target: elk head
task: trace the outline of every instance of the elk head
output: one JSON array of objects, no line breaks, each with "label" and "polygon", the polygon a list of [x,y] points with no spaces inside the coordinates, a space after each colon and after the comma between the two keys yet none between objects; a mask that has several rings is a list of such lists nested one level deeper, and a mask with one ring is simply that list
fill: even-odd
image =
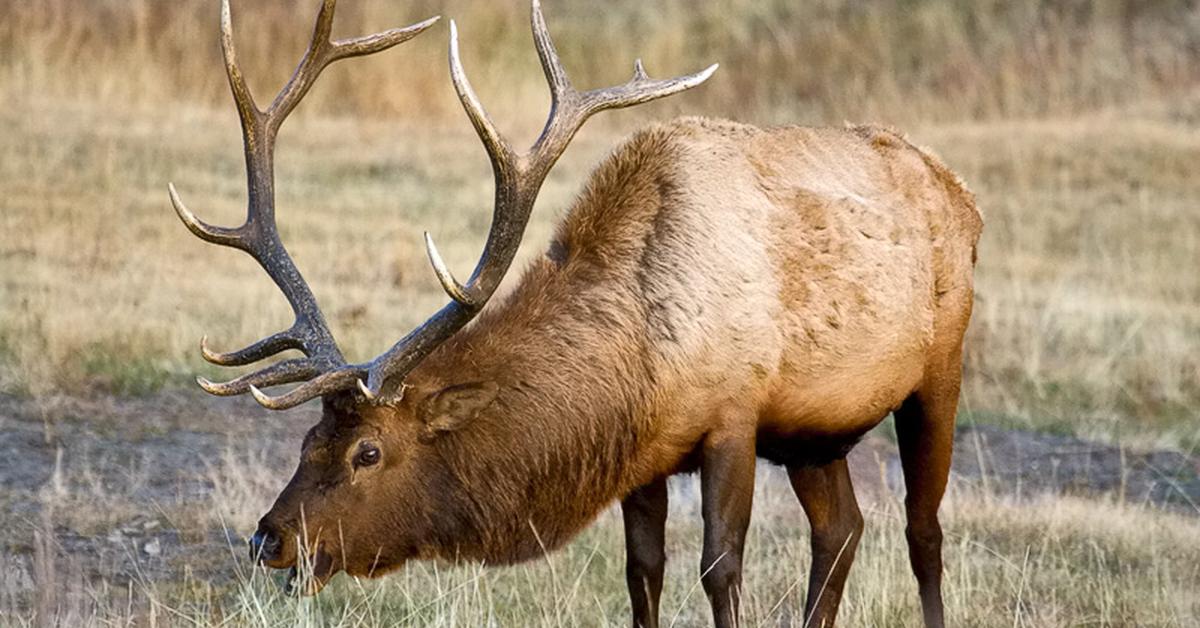
[{"label": "elk head", "polygon": [[[707,79],[717,66],[689,76],[662,80],[650,79],[638,60],[633,78],[624,85],[581,92],[572,87],[554,49],[537,0],[532,0],[532,28],[536,49],[552,94],[552,107],[545,128],[528,152],[517,153],[494,126],[468,82],[459,57],[456,27],[452,20],[449,56],[453,85],[491,160],[495,182],[494,214],[486,246],[469,280],[464,284],[453,278],[427,232],[424,242],[436,276],[452,301],[381,355],[366,363],[348,363],[338,348],[310,290],[280,240],[274,218],[273,149],[277,130],[326,65],[339,59],[381,51],[413,37],[435,23],[437,17],[406,28],[350,40],[330,41],[335,0],[324,0],[311,43],[295,73],[266,111],[258,110],[240,72],[235,56],[228,0],[222,0],[222,45],[227,73],[241,121],[249,186],[247,221],[238,228],[221,228],[201,222],[184,206],[173,186],[169,188],[172,204],[189,231],[205,241],[244,250],[256,260],[285,295],[296,317],[291,327],[229,354],[214,352],[202,338],[201,353],[208,362],[224,366],[244,366],[292,349],[304,356],[281,361],[223,383],[196,380],[210,394],[226,396],[250,393],[263,407],[282,411],[321,396],[324,415],[305,439],[298,469],[250,540],[252,556],[273,568],[295,568],[299,556],[309,556],[313,568],[311,592],[317,591],[339,569],[355,575],[378,575],[412,558],[434,556],[472,532],[454,525],[467,515],[456,511],[455,481],[438,452],[439,435],[469,427],[477,416],[489,412],[500,391],[497,382],[472,378],[467,369],[437,374],[411,386],[405,379],[422,360],[476,316],[495,292],[514,258],[542,182],[581,125],[595,112],[643,103],[694,87]],[[275,396],[262,389],[287,384],[299,384]]]}]

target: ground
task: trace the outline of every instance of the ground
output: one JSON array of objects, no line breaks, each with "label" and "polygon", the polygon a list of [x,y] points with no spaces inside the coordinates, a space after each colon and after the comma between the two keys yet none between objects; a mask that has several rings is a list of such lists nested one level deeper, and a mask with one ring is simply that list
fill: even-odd
[{"label": "ground", "polygon": [[[134,399],[66,398],[50,403],[0,396],[0,506],[0,527],[9,531],[0,559],[5,567],[0,610],[12,622],[32,621],[35,613],[59,613],[64,624],[162,616],[206,622],[225,618],[239,625],[281,625],[285,616],[324,625],[427,624],[474,625],[489,618],[502,624],[588,625],[624,623],[619,514],[609,513],[567,549],[529,566],[491,570],[476,566],[418,565],[378,582],[355,582],[345,577],[316,601],[293,600],[279,592],[279,579],[249,566],[244,540],[292,470],[303,433],[317,417],[310,406],[280,418],[245,400],[214,399],[195,391],[174,391]],[[1073,625],[1082,616],[1102,625],[1185,625],[1200,620],[1200,606],[1189,592],[1200,585],[1200,457],[1170,451],[1133,452],[1072,437],[973,425],[967,420],[958,433],[953,479],[947,504],[948,605],[957,625]],[[911,625],[916,619],[916,598],[903,549],[899,462],[885,426],[865,439],[850,455],[855,484],[868,516],[868,534],[850,581],[845,613],[847,625]],[[759,477],[747,580],[751,616],[770,625],[801,625],[807,526],[780,470],[764,464]],[[682,626],[703,623],[707,612],[695,576],[699,538],[698,490],[694,476],[672,482],[671,568],[665,608]],[[254,605],[271,610],[270,621],[252,612]]]}]

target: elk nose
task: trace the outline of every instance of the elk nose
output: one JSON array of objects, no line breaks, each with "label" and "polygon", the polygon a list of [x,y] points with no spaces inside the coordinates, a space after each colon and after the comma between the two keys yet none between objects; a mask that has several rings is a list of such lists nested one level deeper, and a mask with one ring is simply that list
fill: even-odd
[{"label": "elk nose", "polygon": [[279,534],[265,524],[260,524],[256,532],[249,540],[249,547],[251,559],[256,561],[263,562],[278,560],[282,544]]}]

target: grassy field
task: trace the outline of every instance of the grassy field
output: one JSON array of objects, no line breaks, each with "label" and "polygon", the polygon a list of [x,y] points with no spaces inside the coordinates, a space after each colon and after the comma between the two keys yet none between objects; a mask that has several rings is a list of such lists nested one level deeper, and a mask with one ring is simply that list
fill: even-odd
[{"label": "grassy field", "polygon": [[[707,86],[649,107],[604,116],[585,130],[546,184],[525,248],[535,253],[593,164],[633,127],[677,112],[733,115],[748,121],[901,123],[916,141],[936,149],[974,187],[987,220],[978,269],[979,301],[968,347],[966,404],[994,421],[1187,447],[1200,443],[1194,408],[1200,400],[1200,277],[1180,270],[1200,259],[1197,163],[1200,144],[1200,12],[1181,3],[1032,1],[977,5],[956,2],[762,3],[727,0],[596,12],[572,1],[547,5],[566,63],[582,86],[622,80],[624,72],[588,49],[640,51],[651,67],[678,73],[718,60],[725,64]],[[219,224],[240,222],[245,195],[239,141],[216,49],[214,2],[0,2],[0,149],[0,228],[13,236],[0,241],[0,389],[23,394],[144,393],[184,382],[203,367],[193,347],[206,332],[218,347],[241,346],[286,322],[284,303],[248,259],[203,245],[171,220],[163,189],[173,179],[194,211]],[[490,213],[490,171],[444,76],[444,26],[393,52],[332,68],[281,136],[278,171],[281,229],[353,356],[375,355],[443,300],[421,252],[420,231],[433,231],[459,273],[475,259]],[[344,2],[338,32],[365,32],[440,12],[462,20],[469,67],[493,113],[514,136],[530,138],[539,126],[544,91],[525,29],[525,3]],[[235,4],[243,58],[261,99],[289,71],[313,16],[275,3]]]},{"label": "grassy field", "polygon": [[[283,593],[277,578],[246,567],[239,545],[224,556],[234,581],[222,587],[197,577],[176,582],[136,581],[123,590],[95,590],[67,577],[39,600],[45,613],[54,608],[62,625],[103,624],[281,626],[571,626],[626,625],[628,615],[619,513],[609,513],[566,549],[538,563],[504,568],[418,564],[379,582],[340,578],[318,598],[299,600]],[[948,622],[962,626],[1188,626],[1200,618],[1194,592],[1200,584],[1195,539],[1200,530],[1194,519],[1066,498],[1030,504],[997,502],[978,495],[952,497],[944,509],[950,535],[946,544]],[[809,555],[803,517],[783,479],[778,478],[758,496],[759,514],[748,541],[745,614],[748,625],[801,626]],[[846,626],[920,626],[916,591],[907,562],[900,503],[893,501],[871,510],[839,619]],[[695,569],[700,533],[698,512],[676,512],[688,518],[670,527],[668,547],[671,556],[663,602],[663,621],[670,626],[700,626],[709,622],[709,612]]]},{"label": "grassy field", "polygon": [[[48,479],[23,483],[6,455],[0,466],[7,483],[1,495],[0,525],[12,531],[0,549],[0,625],[123,626],[609,626],[627,624],[620,515],[612,510],[565,549],[529,564],[504,568],[418,563],[377,582],[339,577],[318,598],[297,600],[280,591],[281,576],[249,568],[243,539],[287,476],[301,434],[314,416],[310,408],[291,420],[264,421],[252,402],[212,401],[193,393],[115,403],[68,401],[46,408],[0,399],[9,439],[41,461]],[[957,478],[944,505],[947,609],[954,626],[1191,626],[1200,620],[1200,606],[1193,593],[1200,585],[1200,509],[1170,513],[1115,495],[1023,495],[993,478],[983,483]],[[857,449],[850,460],[868,524],[844,599],[842,626],[919,626],[916,587],[908,568],[894,446],[874,437]],[[802,626],[809,549],[805,519],[780,469],[763,467],[759,474],[747,550],[746,603],[748,626]],[[703,626],[710,616],[697,575],[701,531],[696,477],[672,482],[663,619],[670,626]],[[56,450],[40,451],[40,414],[52,415]],[[959,455],[973,456],[966,440]]]},{"label": "grassy field", "polygon": [[[626,622],[618,518],[610,513],[574,544],[542,563],[507,569],[418,565],[379,583],[340,582],[317,600],[292,600],[242,562],[242,539],[287,477],[309,412],[283,418],[181,393],[195,374],[224,375],[201,361],[196,343],[206,333],[216,349],[239,347],[289,323],[287,304],[248,256],[200,243],[180,225],[167,202],[166,183],[173,180],[191,209],[212,223],[234,225],[244,216],[245,185],[240,140],[220,65],[214,0],[0,2],[0,458],[35,457],[38,473],[18,473],[0,463],[0,526],[17,531],[0,549],[0,625],[600,625]],[[1200,440],[1200,176],[1200,9],[1183,0],[1022,0],[1013,2],[664,0],[660,2],[545,0],[548,20],[576,82],[588,87],[622,80],[637,54],[657,76],[723,63],[709,85],[653,106],[603,115],[582,131],[544,186],[521,256],[537,255],[593,165],[635,127],[679,113],[721,115],[759,123],[890,122],[938,153],[975,189],[985,215],[961,415],[966,422],[1074,434],[1131,448],[1195,452]],[[450,266],[463,276],[479,252],[491,212],[491,170],[455,99],[445,69],[446,26],[377,59],[349,61],[330,70],[281,134],[276,171],[281,232],[352,360],[375,355],[445,302],[425,259],[420,232],[430,230]],[[1200,588],[1197,519],[1099,495],[1014,499],[1006,493],[962,485],[947,502],[947,604],[956,626],[1195,625],[1200,617],[1192,592]],[[525,2],[342,0],[337,31],[349,36],[439,14],[459,20],[467,69],[498,124],[516,138],[533,138],[547,98],[527,34]],[[748,569],[749,616],[758,624],[800,626],[807,544],[801,512],[777,477],[763,476]],[[846,626],[915,625],[918,617],[894,491],[874,497],[843,613]],[[315,8],[234,1],[242,57],[260,102],[281,83],[301,49]],[[674,552],[664,610],[679,626],[703,624],[708,613],[695,574],[699,526],[682,482],[669,534]],[[118,530],[151,524],[166,532],[161,558],[172,568],[108,577],[96,564],[129,561],[95,549]],[[193,487],[146,498],[157,464],[181,464],[162,439],[199,433],[213,437]],[[131,550],[136,564],[152,562],[140,540]]]},{"label": "grassy field", "polygon": [[[910,135],[940,152],[975,188],[987,220],[977,273],[979,297],[968,345],[964,404],[988,421],[1066,431],[1123,442],[1191,447],[1200,442],[1195,410],[1200,397],[1200,275],[1182,270],[1200,258],[1200,181],[1193,172],[1200,155],[1200,127],[1164,114],[1148,113],[1134,117],[1098,114],[1067,119],[915,125]],[[167,113],[127,112],[43,102],[0,112],[7,132],[0,140],[6,158],[0,166],[0,228],[13,236],[1,241],[0,386],[9,391],[35,395],[90,392],[140,394],[188,382],[194,373],[221,374],[200,361],[196,343],[204,333],[220,348],[240,346],[286,325],[290,313],[275,289],[247,256],[205,245],[179,225],[165,199],[165,182],[172,179],[195,212],[220,225],[239,222],[245,197],[239,139],[232,113],[180,106]],[[421,230],[435,234],[452,269],[468,269],[478,254],[490,215],[490,174],[486,160],[466,124],[427,127],[407,122],[315,117],[296,121],[281,137],[278,173],[281,230],[352,357],[372,357],[438,307],[445,300],[421,249]],[[543,251],[550,230],[593,164],[620,139],[601,125],[583,132],[545,186],[523,253]],[[632,128],[638,122],[627,114],[612,117]]]}]

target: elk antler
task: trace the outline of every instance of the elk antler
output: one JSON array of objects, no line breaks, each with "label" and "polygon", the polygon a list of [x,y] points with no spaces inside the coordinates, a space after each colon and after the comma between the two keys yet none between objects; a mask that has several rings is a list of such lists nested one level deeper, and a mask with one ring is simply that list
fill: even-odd
[{"label": "elk antler", "polygon": [[648,77],[640,59],[636,61],[633,78],[624,85],[581,92],[573,87],[559,59],[546,26],[538,0],[532,0],[531,18],[534,41],[552,96],[551,111],[543,131],[528,152],[518,154],[495,127],[472,88],[460,60],[456,23],[451,19],[450,63],[451,77],[458,95],[489,156],[495,178],[495,193],[493,219],[484,250],[468,282],[463,285],[455,279],[441,258],[431,236],[425,233],[427,252],[438,279],[452,301],[425,324],[378,358],[371,367],[365,393],[369,396],[379,391],[385,379],[406,374],[430,351],[462,327],[478,313],[498,287],[515,256],[542,183],[577,131],[590,116],[602,110],[629,107],[683,91],[703,83],[718,68],[715,64],[698,73],[673,79],[653,80]]},{"label": "elk antler", "polygon": [[484,250],[469,280],[464,285],[455,279],[440,256],[431,236],[425,233],[427,253],[438,279],[452,301],[427,321],[370,364],[366,386],[359,387],[368,398],[377,395],[386,379],[405,376],[430,352],[470,321],[482,308],[497,289],[516,254],[539,190],[546,176],[578,130],[591,115],[603,110],[621,108],[643,103],[683,91],[703,83],[718,68],[715,64],[696,74],[672,79],[654,80],[648,77],[640,60],[635,63],[634,77],[624,85],[581,92],[573,87],[559,59],[546,26],[539,0],[532,0],[531,23],[535,46],[552,95],[551,111],[543,131],[527,152],[518,155],[495,127],[472,88],[463,68],[459,53],[457,26],[452,19],[449,53],[451,77],[460,100],[491,161],[495,182],[493,219]]},{"label": "elk antler", "polygon": [[245,81],[236,58],[229,0],[221,0],[221,43],[227,76],[238,111],[243,136],[248,183],[248,209],[245,224],[235,228],[216,227],[201,221],[184,205],[172,183],[168,186],[172,205],[182,221],[193,234],[210,243],[237,248],[254,257],[286,297],[296,317],[292,326],[238,351],[222,354],[209,349],[206,338],[201,340],[201,353],[208,362],[224,366],[244,366],[290,349],[301,350],[305,358],[282,361],[224,383],[213,383],[201,377],[196,380],[205,391],[218,395],[236,395],[262,387],[304,381],[346,364],[331,334],[312,293],[279,238],[275,218],[273,168],[274,146],[278,130],[326,66],[337,60],[380,52],[410,39],[433,25],[439,18],[369,36],[334,41],[330,39],[336,0],[323,0],[310,44],[295,72],[265,112],[258,108]]},{"label": "elk antler", "polygon": [[[253,379],[257,373],[229,383],[249,389],[261,405],[274,409],[286,409],[327,393],[356,387],[367,399],[376,399],[386,380],[407,375],[426,356],[475,317],[492,296],[513,261],[540,188],[546,176],[582,124],[598,111],[627,107],[671,95],[702,84],[717,68],[715,64],[696,74],[670,79],[657,80],[649,78],[640,61],[636,61],[633,78],[624,85],[581,92],[572,86],[560,62],[548,32],[538,0],[532,0],[531,20],[535,46],[552,94],[551,110],[543,131],[529,150],[518,154],[491,121],[467,79],[460,60],[456,25],[452,20],[449,54],[451,77],[459,97],[488,154],[494,172],[495,190],[493,217],[485,248],[469,280],[464,284],[455,279],[440,256],[429,234],[425,234],[427,253],[439,281],[452,300],[418,328],[408,334],[387,351],[368,363],[347,365],[333,347],[335,358],[316,365],[313,359],[295,361],[303,364],[290,366],[284,361],[261,372],[278,367],[283,374],[270,380]],[[258,389],[264,386],[301,381],[305,382],[279,396],[269,396]],[[269,338],[243,351],[248,353],[262,345],[292,347]],[[323,339],[330,337],[322,320],[320,330]],[[237,394],[240,390],[228,392],[209,390],[218,394]],[[271,355],[263,348],[252,355]]]}]

